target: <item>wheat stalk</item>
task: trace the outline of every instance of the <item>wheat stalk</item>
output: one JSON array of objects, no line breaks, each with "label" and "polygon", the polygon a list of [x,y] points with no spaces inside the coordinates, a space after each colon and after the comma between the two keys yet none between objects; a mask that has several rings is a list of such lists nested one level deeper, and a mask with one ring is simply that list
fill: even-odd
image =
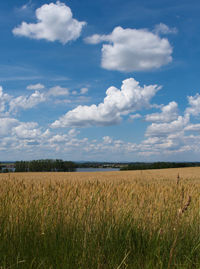
[{"label": "wheat stalk", "polygon": [[180,177],[178,172],[177,179],[177,185],[179,185],[180,181]]},{"label": "wheat stalk", "polygon": [[180,217],[185,211],[187,211],[188,208],[191,202],[191,196],[189,196],[188,199],[187,203],[181,208],[178,210],[178,213]]}]

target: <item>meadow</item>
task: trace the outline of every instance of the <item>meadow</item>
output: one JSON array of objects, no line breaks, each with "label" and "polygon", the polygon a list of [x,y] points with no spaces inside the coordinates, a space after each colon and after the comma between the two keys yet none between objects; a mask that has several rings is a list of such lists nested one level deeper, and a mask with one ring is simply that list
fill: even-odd
[{"label": "meadow", "polygon": [[181,168],[176,169],[112,172],[80,173],[20,173],[0,174],[0,269],[16,268],[65,269],[153,269],[186,268],[191,269],[200,268],[200,168]]}]

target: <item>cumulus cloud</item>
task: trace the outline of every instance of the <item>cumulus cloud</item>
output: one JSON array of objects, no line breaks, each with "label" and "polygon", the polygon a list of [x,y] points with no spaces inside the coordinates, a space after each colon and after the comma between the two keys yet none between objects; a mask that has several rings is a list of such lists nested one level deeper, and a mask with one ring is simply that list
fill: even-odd
[{"label": "cumulus cloud", "polygon": [[4,113],[6,109],[6,105],[9,100],[11,100],[9,99],[12,97],[7,94],[3,92],[3,89],[0,85],[0,113]]},{"label": "cumulus cloud", "polygon": [[121,27],[116,27],[111,34],[107,35],[94,35],[85,39],[86,43],[95,44],[105,41],[109,44],[103,44],[102,53],[101,66],[106,69],[111,70],[116,70],[124,72],[139,71],[148,70],[158,68],[171,62],[172,60],[172,48],[169,42],[166,38],[161,38],[156,34],[145,29],[129,29],[131,28],[124,29]]},{"label": "cumulus cloud", "polygon": [[74,19],[71,10],[68,6],[58,1],[57,0],[56,4],[52,3],[43,5],[36,10],[36,14],[37,22],[33,23],[22,22],[22,24],[17,27],[13,28],[13,34],[19,36],[23,36],[28,37],[34,39],[44,39],[52,42],[57,40],[63,44],[65,44],[70,41],[75,40],[80,36],[83,26],[86,25],[86,22],[79,22],[78,20]]},{"label": "cumulus cloud", "polygon": [[9,112],[17,112],[19,108],[25,109],[29,109],[34,107],[40,103],[46,101],[46,96],[44,94],[39,92],[40,91],[35,91],[34,93],[29,96],[19,96],[15,98],[12,99],[9,104]]},{"label": "cumulus cloud", "polygon": [[161,110],[163,112],[159,113],[155,113],[146,115],[146,121],[157,122],[170,122],[176,119],[177,119],[178,115],[178,107],[177,103],[173,101],[174,102],[171,102],[167,105],[162,107]]},{"label": "cumulus cloud", "polygon": [[29,90],[40,90],[45,88],[45,86],[43,84],[39,83],[38,84],[28,85],[26,89]]},{"label": "cumulus cloud", "polygon": [[116,87],[112,86],[106,90],[106,96],[103,102],[97,105],[94,104],[90,106],[79,106],[72,110],[68,112],[57,120],[51,125],[54,128],[64,127],[71,126],[89,126],[94,125],[103,126],[116,124],[121,121],[121,116],[126,115],[137,110],[144,108],[149,108],[150,104],[150,101],[152,98],[160,88],[156,85],[152,85],[141,87],[137,81],[133,78],[130,78],[123,81],[121,89],[117,89]]},{"label": "cumulus cloud", "polygon": [[[198,116],[200,113],[199,107],[200,101],[200,94],[188,97],[188,106],[185,110],[182,116],[178,114],[178,104],[173,101],[166,105],[159,106],[151,105],[151,99],[160,88],[156,85],[145,86],[141,87],[137,81],[132,78],[123,81],[121,88],[111,87],[106,91],[106,95],[103,101],[97,105],[85,106],[79,106],[67,113],[52,124],[51,127],[69,127],[99,125],[103,126],[118,123],[125,116],[133,119],[144,117],[152,123],[147,127],[144,140],[138,143],[134,143],[134,132],[132,141],[128,142],[111,137],[104,133],[101,139],[90,139],[82,136],[78,137],[79,132],[76,128],[66,130],[56,129],[49,130],[35,122],[22,122],[12,116],[6,115],[10,103],[10,112],[15,112],[20,109],[27,109],[35,106],[41,102],[48,101],[53,94],[49,95],[48,91],[41,93],[37,91],[27,96],[12,97],[3,92],[2,86],[0,89],[0,106],[4,101],[4,108],[0,114],[0,152],[4,152],[10,159],[17,158],[22,155],[26,157],[35,156],[37,147],[37,156],[52,156],[53,153],[57,152],[58,156],[77,156],[74,158],[83,158],[87,152],[87,159],[101,159],[107,155],[110,159],[114,156],[122,156],[128,160],[134,156],[138,158],[160,158],[177,158],[178,154],[188,156],[189,152],[199,155],[200,149],[200,124],[192,116]],[[154,113],[142,116],[136,112],[145,108],[156,108],[160,110],[158,113]],[[59,86],[58,91],[64,91],[63,95],[67,89]],[[59,96],[55,90],[55,96]]]},{"label": "cumulus cloud", "polygon": [[186,113],[190,114],[194,116],[198,116],[200,113],[200,96],[198,93],[194,96],[190,96],[188,97],[188,101],[190,106],[186,109]]},{"label": "cumulus cloud", "polygon": [[141,143],[138,147],[139,152],[145,152],[150,155],[154,155],[152,154],[155,153],[162,155],[166,154],[170,152],[172,152],[170,153],[176,152],[181,149],[184,145],[183,137],[184,139],[184,137],[182,133],[181,133],[173,137],[170,136],[170,135],[166,137],[153,137],[146,140]]},{"label": "cumulus cloud", "polygon": [[147,127],[146,136],[156,136],[158,137],[167,136],[170,134],[175,134],[175,133],[183,131],[189,122],[189,116],[188,114],[183,117],[184,116],[177,116],[179,117],[175,120],[171,122],[167,123],[153,123],[149,126]]},{"label": "cumulus cloud", "polygon": [[64,96],[69,94],[69,90],[66,88],[60,86],[57,86],[50,88],[48,92],[48,95],[51,96]]},{"label": "cumulus cloud", "polygon": [[5,117],[6,118],[0,118],[0,136],[8,136],[10,132],[13,127],[18,125],[19,123],[19,121],[17,119]]},{"label": "cumulus cloud", "polygon": [[180,154],[192,151],[199,154],[200,150],[199,144],[200,140],[200,135],[194,135],[192,134],[185,136],[184,131],[190,126],[194,132],[194,129],[191,124],[189,125],[187,116],[179,118],[171,123],[165,123],[165,128],[170,130],[170,132],[159,132],[158,130],[164,129],[163,124],[157,124],[157,129],[154,134],[138,144],[116,139],[105,134],[101,139],[91,140],[86,137],[82,138],[78,137],[79,132],[75,129],[71,129],[66,133],[58,132],[46,130],[34,122],[21,122],[12,118],[0,119],[0,123],[2,127],[0,130],[0,151],[4,151],[8,154],[10,152],[11,159],[15,156],[19,156],[20,151],[25,157],[30,153],[36,156],[35,150],[37,146],[38,159],[44,152],[51,156],[57,152],[58,156],[66,156],[66,154],[70,154],[70,156],[85,157],[87,152],[87,159],[100,159],[105,158],[106,153],[107,159],[113,160],[113,156],[118,156],[117,158],[121,156],[131,159],[134,152],[134,157],[140,158],[145,156],[151,158],[165,158],[173,158],[173,155],[180,153]]},{"label": "cumulus cloud", "polygon": [[[6,93],[4,93],[3,89],[0,85],[0,116],[8,117],[12,114],[16,114],[19,110],[23,110],[30,109],[35,107],[39,104],[45,102],[51,101],[53,100],[55,104],[66,103],[79,103],[88,102],[89,98],[84,96],[73,97],[71,96],[76,94],[78,93],[76,92],[71,92],[71,95],[69,89],[65,87],[57,86],[52,87],[45,91],[38,91],[43,88],[44,90],[45,86],[39,83],[37,84],[33,84],[26,87],[29,90],[33,90],[35,91],[28,95],[12,96],[11,96]],[[67,96],[70,95],[70,97],[66,100],[60,97],[64,97]],[[83,88],[82,92],[86,93],[86,88]]]},{"label": "cumulus cloud", "polygon": [[174,28],[169,28],[166,24],[162,23],[155,25],[154,30],[154,31],[157,35],[160,34],[176,34],[177,32],[177,28],[173,27]]},{"label": "cumulus cloud", "polygon": [[17,126],[12,129],[12,134],[17,136],[18,138],[25,139],[30,139],[37,138],[41,135],[41,131],[38,127],[38,124],[34,122],[28,122],[26,123],[21,123]]},{"label": "cumulus cloud", "polygon": [[5,151],[6,154],[9,153],[12,160],[14,155],[17,158],[19,158],[19,151],[20,149],[22,154],[23,153],[27,154],[31,150],[35,153],[35,146],[39,146],[45,148],[46,142],[50,135],[50,133],[48,130],[42,131],[43,128],[38,125],[38,123],[34,122],[20,122],[18,119],[10,117],[3,117],[5,118],[0,118],[0,127],[1,125],[0,132],[0,151]]}]

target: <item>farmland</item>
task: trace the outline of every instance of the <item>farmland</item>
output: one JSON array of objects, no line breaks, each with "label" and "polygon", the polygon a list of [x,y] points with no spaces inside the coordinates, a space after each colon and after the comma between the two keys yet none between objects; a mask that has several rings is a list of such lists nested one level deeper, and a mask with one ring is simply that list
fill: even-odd
[{"label": "farmland", "polygon": [[89,269],[123,269],[128,268],[132,269],[181,268],[200,268],[200,185],[200,168],[181,168],[173,169],[135,171],[86,173],[22,173],[0,174],[0,269],[8,268]]}]

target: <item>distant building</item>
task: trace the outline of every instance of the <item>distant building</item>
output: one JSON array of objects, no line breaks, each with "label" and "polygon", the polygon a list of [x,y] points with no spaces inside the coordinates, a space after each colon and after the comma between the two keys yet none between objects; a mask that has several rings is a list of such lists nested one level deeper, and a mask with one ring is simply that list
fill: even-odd
[{"label": "distant building", "polygon": [[1,167],[0,172],[4,173],[7,172],[15,172],[15,165],[13,164],[2,164],[1,166],[0,164]]}]

